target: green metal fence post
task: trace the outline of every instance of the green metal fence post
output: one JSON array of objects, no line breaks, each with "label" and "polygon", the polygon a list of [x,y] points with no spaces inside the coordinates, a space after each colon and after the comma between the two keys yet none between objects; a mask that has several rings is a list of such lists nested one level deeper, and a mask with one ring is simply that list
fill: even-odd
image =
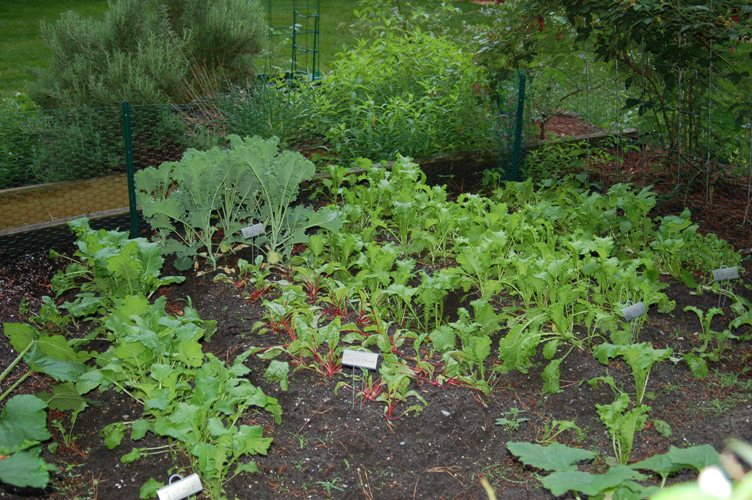
[{"label": "green metal fence post", "polygon": [[130,238],[136,238],[139,234],[139,222],[137,210],[135,187],[135,170],[133,158],[133,150],[131,124],[130,105],[126,100],[122,104],[123,137],[124,143],[128,189],[130,224]]},{"label": "green metal fence post", "polygon": [[506,180],[513,181],[520,181],[520,167],[522,156],[522,141],[524,121],[525,98],[526,86],[526,76],[524,71],[519,71],[519,82],[515,120],[514,140],[512,152],[510,160],[509,169],[507,173]]}]

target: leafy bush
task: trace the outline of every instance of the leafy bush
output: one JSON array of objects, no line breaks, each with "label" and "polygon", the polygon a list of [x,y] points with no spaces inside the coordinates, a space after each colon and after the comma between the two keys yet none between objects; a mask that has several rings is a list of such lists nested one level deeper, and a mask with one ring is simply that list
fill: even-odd
[{"label": "leafy bush", "polygon": [[217,105],[221,112],[223,125],[227,133],[243,136],[257,136],[267,139],[277,136],[283,146],[304,143],[308,138],[308,123],[315,117],[312,99],[312,88],[308,86],[291,87],[283,82],[273,81],[260,83],[246,91],[236,89],[218,100]]},{"label": "leafy bush", "polygon": [[32,135],[39,138],[35,153],[29,164],[23,166],[31,172],[27,183],[52,182],[89,178],[123,170],[124,162],[124,151],[120,113],[118,108],[93,108],[84,107],[70,110],[48,110],[39,114],[39,118],[33,123]]},{"label": "leafy bush", "polygon": [[0,100],[0,189],[22,185],[26,183],[30,177],[28,166],[31,162],[39,141],[39,135],[35,131],[35,124],[39,117],[38,108],[30,98],[23,94],[17,94],[11,98],[4,98]]},{"label": "leafy bush", "polygon": [[363,41],[351,50],[337,54],[333,71],[324,79],[316,97],[318,121],[311,124],[338,154],[348,157],[365,156],[379,159],[393,156],[397,153],[419,157],[439,152],[488,150],[494,146],[494,127],[485,72],[473,63],[472,55],[448,39],[417,31],[408,35],[388,34],[370,43]]},{"label": "leafy bush", "polygon": [[258,0],[189,0],[178,2],[162,0],[117,0],[112,2],[102,20],[83,18],[74,12],[67,12],[54,24],[42,24],[42,36],[53,54],[49,69],[41,73],[34,91],[37,103],[60,105],[104,105],[127,100],[134,103],[167,102],[185,102],[197,96],[216,93],[227,82],[244,83],[254,76],[250,58],[260,52],[265,26],[262,8]]}]

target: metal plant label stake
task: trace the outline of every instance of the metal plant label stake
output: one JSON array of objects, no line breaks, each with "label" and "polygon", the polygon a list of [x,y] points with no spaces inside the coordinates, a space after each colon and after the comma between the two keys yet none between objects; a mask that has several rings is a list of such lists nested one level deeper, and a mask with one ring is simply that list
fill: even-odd
[{"label": "metal plant label stake", "polygon": [[622,309],[622,315],[626,321],[631,322],[637,319],[645,314],[646,310],[644,303],[641,301],[629,306]]},{"label": "metal plant label stake", "polygon": [[720,286],[718,297],[718,308],[725,304],[725,294],[721,293],[727,288],[723,288],[723,283],[740,278],[738,267],[734,266],[735,267],[721,267],[721,268],[712,270],[713,280],[721,285]]},{"label": "metal plant label stake", "polygon": [[[241,232],[243,238],[247,239],[251,239],[264,233],[265,227],[263,223],[257,223],[243,228],[242,227]],[[252,260],[255,260],[255,247],[251,244],[251,250]]]},{"label": "metal plant label stake", "polygon": [[241,233],[244,238],[249,239],[260,235],[264,233],[265,228],[263,223],[258,223],[242,228]]},{"label": "metal plant label stake", "polygon": [[[363,373],[361,380],[361,393],[364,393],[364,380],[367,371],[377,369],[379,361],[379,354],[368,351],[359,351],[347,349],[343,350],[342,363],[343,366],[350,366],[352,369],[351,382],[353,390],[352,403],[353,410],[355,406],[355,372],[356,368],[360,368]],[[363,398],[360,399],[360,408],[362,411]]]},{"label": "metal plant label stake", "polygon": [[632,340],[636,342],[639,325],[639,321],[635,321],[637,320],[646,314],[646,309],[644,303],[641,301],[622,309],[622,315],[626,321],[631,324],[631,330]]}]

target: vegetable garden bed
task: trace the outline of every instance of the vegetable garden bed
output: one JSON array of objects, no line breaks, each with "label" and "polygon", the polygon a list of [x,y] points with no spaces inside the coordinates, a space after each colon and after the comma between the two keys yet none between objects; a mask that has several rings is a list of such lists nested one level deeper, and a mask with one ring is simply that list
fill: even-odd
[{"label": "vegetable garden bed", "polygon": [[[221,230],[195,253],[184,247],[162,267],[159,246],[74,224],[79,241],[75,267],[52,279],[69,261],[19,260],[3,268],[0,318],[17,351],[24,328],[8,323],[31,320],[37,336],[62,331],[69,339],[94,337],[89,344],[75,344],[82,366],[74,387],[89,400],[74,422],[53,397],[47,409],[51,440],[45,441],[42,456],[55,467],[46,491],[5,488],[4,496],[135,498],[150,478],[163,485],[172,473],[200,472],[211,495],[244,498],[484,498],[483,477],[500,498],[545,498],[574,491],[584,496],[617,489],[627,498],[639,498],[661,483],[661,471],[673,481],[694,479],[698,468],[718,458],[703,443],[722,451],[729,436],[751,441],[752,373],[750,289],[740,256],[724,242],[699,233],[687,214],[656,217],[654,193],[619,184],[599,191],[572,178],[538,189],[531,182],[511,184],[493,193],[451,195],[443,187],[426,185],[421,171],[407,159],[397,159],[391,172],[368,165],[360,176],[334,175],[319,194],[318,205],[330,201],[341,225],[273,248],[280,263],[270,264],[251,246],[228,255]],[[340,366],[345,348],[380,353],[379,371],[364,375]],[[544,465],[527,444],[560,445],[591,452],[555,451],[563,463]],[[17,391],[27,393],[56,391],[39,366]],[[737,265],[742,277],[722,286],[711,279],[711,269]],[[156,197],[146,203],[141,185],[146,218],[179,211]],[[643,301],[648,315],[634,323],[624,321],[621,308]],[[206,450],[219,450],[225,435],[235,436],[235,451],[218,462]],[[228,373],[237,378],[224,397],[211,397],[211,386]],[[193,430],[184,428],[193,404],[207,412]],[[233,163],[232,157],[212,153],[190,159]],[[24,374],[19,366],[3,383],[4,390]],[[50,281],[59,298],[42,302]],[[4,347],[1,360],[8,365],[17,354]],[[249,144],[234,144],[239,155],[252,155]],[[664,452],[662,465],[643,461]],[[187,269],[174,278],[171,263]],[[207,433],[196,442],[193,431]]]}]

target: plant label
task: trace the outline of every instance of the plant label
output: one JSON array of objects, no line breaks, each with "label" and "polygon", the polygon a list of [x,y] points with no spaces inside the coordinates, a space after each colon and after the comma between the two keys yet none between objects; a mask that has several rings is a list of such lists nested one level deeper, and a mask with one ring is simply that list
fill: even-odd
[{"label": "plant label", "polygon": [[241,229],[242,236],[247,239],[249,239],[260,235],[264,233],[265,228],[263,223],[258,223],[246,227]]},{"label": "plant label", "polygon": [[199,476],[194,473],[184,478],[180,479],[165,486],[158,490],[157,493],[159,500],[180,500],[201,492],[203,488]]},{"label": "plant label", "polygon": [[713,277],[716,282],[731,280],[739,278],[739,272],[737,267],[733,267],[727,268],[726,267],[712,270]]},{"label": "plant label", "polygon": [[637,303],[622,309],[622,315],[626,321],[630,322],[638,318],[646,313],[646,309],[643,302],[637,302]]},{"label": "plant label", "polygon": [[376,370],[379,359],[379,354],[368,351],[358,351],[346,349],[343,352],[342,365],[356,368],[361,368],[371,370]]}]

